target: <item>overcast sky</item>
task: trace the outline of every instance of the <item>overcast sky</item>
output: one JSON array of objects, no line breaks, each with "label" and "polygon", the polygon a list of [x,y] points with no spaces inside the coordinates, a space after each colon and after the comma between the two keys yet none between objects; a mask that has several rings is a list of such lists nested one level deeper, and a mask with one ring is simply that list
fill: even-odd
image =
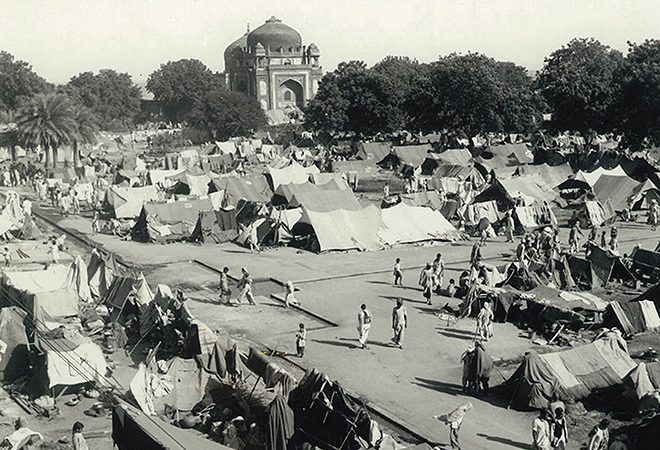
[{"label": "overcast sky", "polygon": [[131,74],[135,82],[142,84],[161,63],[182,58],[197,58],[216,72],[224,69],[223,53],[226,46],[243,34],[248,22],[253,30],[273,14],[300,32],[305,46],[314,41],[321,50],[321,63],[326,71],[334,70],[339,62],[356,59],[372,65],[388,55],[409,56],[427,63],[449,53],[479,52],[500,60],[512,61],[534,71],[540,69],[546,56],[575,37],[594,37],[606,44],[626,52],[628,40],[639,43],[648,38],[660,38],[660,0],[242,0],[0,0],[0,48],[31,64],[37,73],[54,83],[64,83],[77,73],[108,68]]}]

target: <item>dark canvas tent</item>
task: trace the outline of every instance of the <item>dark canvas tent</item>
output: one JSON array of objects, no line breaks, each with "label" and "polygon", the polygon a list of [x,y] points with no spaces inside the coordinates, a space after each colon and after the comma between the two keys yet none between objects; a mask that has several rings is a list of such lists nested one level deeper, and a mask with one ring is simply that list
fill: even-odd
[{"label": "dark canvas tent", "polygon": [[357,149],[356,158],[367,161],[371,161],[377,164],[381,162],[386,156],[388,156],[391,150],[391,144],[387,142],[357,142]]},{"label": "dark canvas tent", "polygon": [[547,186],[552,188],[556,187],[566,180],[569,176],[573,175],[573,171],[568,163],[555,166],[550,166],[546,163],[538,165],[526,165],[518,167],[515,174],[519,176],[530,175],[538,176]]},{"label": "dark canvas tent", "polygon": [[230,241],[234,239],[238,236],[238,227],[236,219],[236,208],[232,207],[222,208],[217,211],[200,211],[196,225],[190,237],[190,241],[206,244],[215,244]]},{"label": "dark canvas tent", "polygon": [[[484,184],[485,180],[479,171],[473,166],[466,166],[444,164],[437,166],[433,173],[433,178],[428,182],[432,183],[434,180],[442,178],[455,178],[461,181],[470,181],[476,186],[480,186]],[[429,188],[435,188],[435,185],[431,184],[430,183]]]},{"label": "dark canvas tent", "polygon": [[202,199],[180,201],[165,203],[148,203],[144,205],[138,219],[131,232],[133,240],[141,242],[170,242],[182,240],[188,238],[194,229],[200,211],[209,211],[213,209],[212,201],[208,198],[200,198]]},{"label": "dark canvas tent", "polygon": [[660,280],[660,252],[657,252],[644,249],[640,247],[636,247],[631,255],[633,262],[631,270],[638,278],[645,278],[654,283]]},{"label": "dark canvas tent", "polygon": [[605,316],[605,326],[617,326],[627,335],[631,335],[651,331],[656,331],[660,329],[660,318],[654,303],[648,300],[642,300],[638,301],[617,301],[609,303]]},{"label": "dark canvas tent", "polygon": [[488,147],[478,157],[474,158],[487,172],[505,167],[518,166],[524,164],[532,164],[533,158],[526,144],[502,144]]},{"label": "dark canvas tent", "polygon": [[425,145],[402,146],[397,146],[393,147],[393,151],[377,164],[394,169],[406,167],[414,169],[419,168],[423,164],[432,148],[431,144],[423,144]]},{"label": "dark canvas tent", "polygon": [[609,199],[615,211],[622,211],[623,209],[630,208],[640,199],[643,192],[642,190],[645,184],[628,177],[605,175],[601,175],[593,186],[593,192],[600,201],[603,202]]},{"label": "dark canvas tent", "polygon": [[587,257],[595,273],[601,281],[603,285],[606,285],[610,280],[617,279],[628,281],[635,280],[634,276],[621,260],[620,256],[614,254],[595,245],[590,245]]},{"label": "dark canvas tent", "polygon": [[24,321],[27,313],[19,307],[13,306],[9,306],[0,309],[0,339],[8,346],[0,361],[0,381],[7,382],[11,382],[15,380],[19,377],[27,374],[30,370],[28,342]]},{"label": "dark canvas tent", "polygon": [[568,350],[540,355],[529,352],[519,367],[506,383],[514,388],[513,404],[519,408],[532,408],[539,409],[548,406],[555,392],[563,401],[580,399],[588,396],[595,389],[604,388],[623,383],[623,379],[637,366],[618,339],[610,335],[588,344]]},{"label": "dark canvas tent", "polygon": [[242,200],[259,203],[266,203],[270,202],[273,193],[266,179],[263,175],[258,175],[249,177],[229,177],[214,179],[212,181],[216,191],[225,191],[225,197],[222,204],[228,205],[237,206],[239,201]]},{"label": "dark canvas tent", "polygon": [[308,193],[321,195],[321,191],[329,190],[333,190],[337,191],[341,190],[345,191],[349,191],[348,189],[344,189],[334,180],[332,180],[327,183],[322,185],[318,185],[308,182],[297,184],[294,183],[282,184],[275,190],[272,201],[274,205],[287,205],[293,207],[300,206],[290,204],[295,194],[303,194]]}]

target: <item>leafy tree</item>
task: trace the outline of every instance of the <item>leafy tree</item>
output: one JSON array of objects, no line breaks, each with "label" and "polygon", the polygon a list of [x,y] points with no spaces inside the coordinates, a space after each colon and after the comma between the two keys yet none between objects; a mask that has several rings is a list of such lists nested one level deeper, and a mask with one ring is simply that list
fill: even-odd
[{"label": "leafy tree", "polygon": [[26,61],[15,60],[14,56],[5,51],[0,51],[0,110],[5,109],[16,109],[23,98],[29,97],[37,93],[44,92],[48,87],[48,83],[33,71],[31,67]]},{"label": "leafy tree", "polygon": [[642,148],[647,144],[660,145],[660,39],[647,40],[640,45],[629,43],[629,51],[624,63],[616,76],[620,94],[613,110],[616,111],[620,129],[624,134],[624,142],[635,150]]},{"label": "leafy tree", "polygon": [[319,84],[318,92],[308,105],[305,111],[307,127],[319,131],[337,134],[373,135],[380,132],[391,132],[400,129],[404,123],[405,116],[399,105],[400,99],[396,84],[380,71],[368,70],[365,63],[361,61],[341,62],[335,71],[324,76]]},{"label": "leafy tree", "polygon": [[388,56],[372,67],[371,71],[387,78],[392,84],[393,90],[399,104],[403,103],[410,95],[415,86],[428,74],[428,65],[424,64],[420,64],[417,60],[410,59],[409,57]]},{"label": "leafy tree", "polygon": [[221,75],[213,72],[199,60],[191,59],[183,59],[178,61],[171,61],[162,65],[149,76],[146,87],[162,105],[164,114],[167,119],[178,123],[186,120],[196,102],[204,97],[207,93],[215,91],[225,84]]},{"label": "leafy tree", "polygon": [[74,167],[80,167],[80,161],[79,144],[93,144],[97,142],[95,132],[98,131],[98,126],[93,113],[86,107],[77,105],[73,105],[72,112],[74,123],[74,133],[72,136]]},{"label": "leafy tree", "polygon": [[32,97],[19,108],[15,118],[18,129],[19,142],[26,147],[31,148],[42,147],[46,154],[46,167],[56,167],[57,155],[57,149],[62,146],[73,142],[76,134],[76,124],[74,118],[74,114],[70,100],[64,94],[37,94]]},{"label": "leafy tree", "polygon": [[76,102],[86,107],[93,116],[98,126],[102,129],[116,131],[131,128],[134,124],[137,116],[140,111],[141,91],[139,87],[133,83],[131,76],[127,73],[119,73],[113,70],[105,69],[96,74],[89,72],[82,73],[72,78],[63,89],[68,96]]},{"label": "leafy tree", "polygon": [[587,139],[595,132],[610,132],[613,125],[609,108],[616,97],[616,88],[614,77],[623,62],[623,56],[620,52],[602,44],[593,38],[587,39],[575,39],[553,53],[547,58],[538,78],[538,83],[542,94],[552,109],[554,126],[561,130],[578,131]]},{"label": "leafy tree", "polygon": [[267,118],[256,99],[239,92],[230,92],[223,89],[218,89],[201,97],[195,104],[189,116],[189,121],[191,125],[203,131],[208,131],[217,140],[224,140],[236,136],[244,136],[251,132],[266,126]]},{"label": "leafy tree", "polygon": [[466,55],[451,54],[432,64],[429,69],[428,76],[421,78],[406,102],[406,108],[411,116],[411,128],[421,132],[448,131],[462,133],[468,136],[489,132],[523,132],[532,129],[540,115],[540,99],[532,92],[532,81],[525,68],[509,62],[501,62],[479,54],[470,53]]}]

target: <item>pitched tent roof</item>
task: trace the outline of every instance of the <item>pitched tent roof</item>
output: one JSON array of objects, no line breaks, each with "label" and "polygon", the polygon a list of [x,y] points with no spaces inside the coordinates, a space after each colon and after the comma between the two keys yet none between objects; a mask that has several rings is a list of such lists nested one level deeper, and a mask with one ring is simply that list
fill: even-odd
[{"label": "pitched tent roof", "polygon": [[474,160],[490,170],[513,166],[518,166],[524,164],[530,164],[534,161],[526,144],[502,144],[488,147]]},{"label": "pitched tent roof", "polygon": [[539,165],[526,165],[518,167],[517,174],[522,176],[529,175],[539,176],[547,186],[553,188],[559,185],[566,180],[569,176],[573,175],[573,171],[568,163],[555,166],[550,166],[546,163]]},{"label": "pitched tent roof", "polygon": [[190,241],[208,244],[214,244],[226,242],[235,239],[238,235],[238,226],[236,222],[236,208],[232,206],[228,208],[215,211],[200,211],[197,223],[190,237]]},{"label": "pitched tent roof", "polygon": [[651,331],[656,331],[660,329],[660,319],[655,304],[651,301],[644,300],[640,301],[622,302],[618,301],[610,302],[605,318],[607,324],[610,320],[620,327],[625,334],[629,335]]},{"label": "pitched tent roof", "polygon": [[542,181],[537,177],[533,175],[527,175],[525,176],[515,177],[508,179],[498,179],[489,187],[475,197],[474,202],[479,202],[491,200],[496,200],[501,201],[506,200],[510,203],[515,204],[517,198],[524,198],[526,204],[531,204],[535,201],[551,201],[557,198],[558,193],[544,185]]},{"label": "pitched tent roof", "polygon": [[489,223],[494,223],[500,220],[500,216],[495,199],[489,201],[474,203],[467,205],[463,213],[463,217],[466,225],[475,225],[479,223],[482,218],[488,219]]},{"label": "pitched tent roof", "polygon": [[472,154],[468,149],[463,148],[459,149],[448,149],[438,154],[437,153],[437,158],[441,161],[446,164],[462,166],[469,166],[473,165]]},{"label": "pitched tent roof", "polygon": [[332,181],[335,182],[340,189],[348,189],[348,185],[345,180],[340,173],[309,173],[309,179],[313,184],[318,185],[324,185]]},{"label": "pitched tent roof", "polygon": [[514,403],[519,407],[543,408],[548,406],[555,391],[562,400],[580,399],[588,396],[593,389],[604,388],[619,384],[637,366],[616,338],[607,336],[586,345],[559,352],[540,355],[529,353],[516,371],[507,382],[515,385]]},{"label": "pitched tent roof", "polygon": [[624,177],[628,177],[628,176],[621,166],[618,166],[610,170],[600,167],[595,170],[591,172],[587,172],[579,171],[576,173],[576,177],[580,176],[580,179],[584,179],[589,185],[593,187],[601,176],[605,175],[614,176]]},{"label": "pitched tent roof", "polygon": [[378,236],[378,232],[382,225],[380,212],[376,206],[371,205],[358,211],[337,210],[330,212],[314,212],[303,207],[303,215],[293,229],[295,235],[309,235],[309,226],[314,233],[317,243],[309,248],[318,252],[322,252],[334,250],[377,250],[383,246]]},{"label": "pitched tent roof", "polygon": [[355,211],[362,209],[362,207],[353,193],[350,189],[343,189],[341,190],[323,190],[307,192],[299,192],[294,194],[291,200],[288,204],[289,207],[294,208],[305,206],[307,209],[318,212],[328,212],[340,209]]},{"label": "pitched tent roof", "polygon": [[207,194],[209,190],[209,184],[211,179],[207,174],[195,175],[186,173],[185,175],[178,178],[178,183],[174,193],[195,196],[202,196]]},{"label": "pitched tent roof", "polygon": [[106,198],[113,211],[116,218],[134,218],[139,215],[144,203],[162,200],[161,196],[155,186],[134,187],[136,188],[127,187],[111,186],[107,191]]},{"label": "pitched tent roof", "polygon": [[398,205],[382,210],[381,217],[385,228],[380,230],[379,235],[388,245],[392,245],[437,240],[452,240],[458,237],[457,231],[445,217],[438,211],[423,207],[418,207],[410,206],[404,203],[399,203]]},{"label": "pitched tent roof", "polygon": [[266,168],[266,174],[270,178],[272,190],[276,190],[280,185],[292,183],[299,184],[307,182],[309,178],[309,174],[314,172],[318,173],[320,171],[316,166],[304,167],[293,160],[290,165],[280,169],[269,167]]},{"label": "pitched tent roof", "polygon": [[279,205],[284,204],[288,205],[296,194],[307,193],[320,193],[321,191],[332,190],[344,190],[341,186],[337,184],[335,180],[334,180],[322,185],[318,185],[308,182],[298,184],[294,183],[282,184],[275,190],[273,198],[273,204]]},{"label": "pitched tent roof", "polygon": [[236,206],[241,198],[250,202],[262,203],[266,203],[270,202],[273,193],[266,179],[262,174],[249,177],[228,177],[211,180],[218,190],[225,190],[225,196],[224,203],[228,205]]},{"label": "pitched tent roof", "polygon": [[610,201],[611,200],[607,199],[602,203],[596,200],[592,201],[585,201],[584,205],[586,212],[587,219],[593,224],[597,226],[601,226],[607,223],[616,216]]},{"label": "pitched tent roof", "polygon": [[378,171],[373,160],[349,160],[347,161],[332,161],[331,164],[332,172],[343,173],[353,172],[362,173],[369,172],[373,172]]},{"label": "pitched tent roof", "polygon": [[422,144],[424,145],[402,146],[394,146],[392,154],[398,159],[399,163],[405,165],[415,168],[419,167],[423,164],[432,148],[431,144]]},{"label": "pitched tent roof", "polygon": [[381,162],[384,158],[390,154],[391,148],[391,144],[387,142],[358,142],[357,147],[358,151],[357,152],[356,157],[363,160],[371,161],[377,164]]},{"label": "pitched tent roof", "polygon": [[597,198],[603,202],[609,199],[614,210],[617,211],[632,207],[632,206],[642,193],[645,183],[641,183],[632,179],[627,176],[623,176],[601,175],[593,186],[593,191]]}]

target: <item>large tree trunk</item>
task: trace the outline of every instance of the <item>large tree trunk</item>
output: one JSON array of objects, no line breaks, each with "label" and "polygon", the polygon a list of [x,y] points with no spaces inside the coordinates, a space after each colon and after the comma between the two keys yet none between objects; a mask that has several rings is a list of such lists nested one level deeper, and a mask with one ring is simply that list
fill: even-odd
[{"label": "large tree trunk", "polygon": [[45,148],[45,167],[46,171],[52,167],[53,153],[53,149],[49,146]]},{"label": "large tree trunk", "polygon": [[52,148],[52,154],[51,158],[52,168],[57,168],[58,158],[58,149],[56,146]]},{"label": "large tree trunk", "polygon": [[12,157],[12,162],[17,162],[17,154],[16,145],[12,144],[10,147],[11,159]]},{"label": "large tree trunk", "polygon": [[76,168],[80,167],[80,156],[78,146],[78,141],[74,139],[73,144],[73,167]]}]

